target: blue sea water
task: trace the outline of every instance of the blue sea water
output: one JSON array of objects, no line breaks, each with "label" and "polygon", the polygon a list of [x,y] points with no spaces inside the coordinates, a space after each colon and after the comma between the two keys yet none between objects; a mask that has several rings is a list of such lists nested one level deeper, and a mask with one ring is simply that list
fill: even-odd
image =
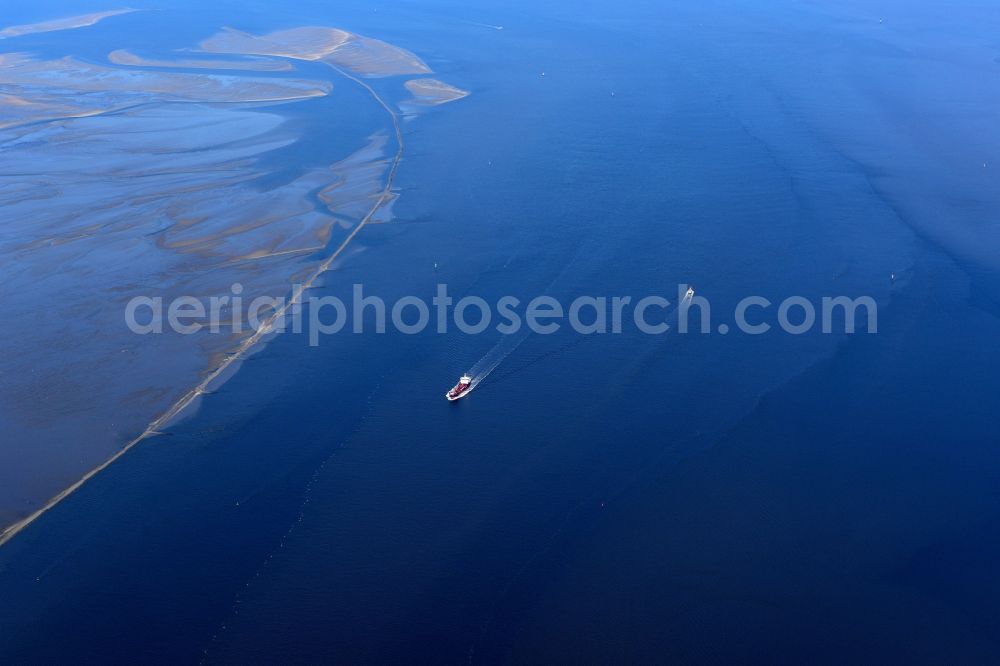
[{"label": "blue sea water", "polygon": [[[995,234],[999,129],[981,122],[982,105],[998,95],[994,14],[970,1],[953,10],[971,21],[942,21],[931,3],[731,3],[402,3],[341,8],[310,1],[278,13],[267,3],[213,4],[197,24],[234,24],[251,31],[312,24],[338,25],[422,54],[443,79],[473,94],[408,123],[393,222],[365,228],[355,253],[324,278],[316,294],[349,297],[354,282],[386,299],[433,295],[436,284],[483,297],[675,295],[677,283],[694,283],[721,323],[744,296],[872,295],[880,304],[878,335],[705,335],[531,336],[467,399],[449,406],[440,394],[497,343],[496,335],[336,335],[312,349],[304,336],[280,335],[252,357],[187,420],[141,445],[0,549],[0,661],[279,662],[858,662],[991,663],[997,660],[999,459],[994,426],[998,332],[995,253],[979,251]],[[318,129],[319,104],[299,108],[296,123]],[[353,130],[372,119],[331,114]],[[308,164],[307,149],[274,158]],[[177,41],[193,41],[195,29],[181,22]]]}]

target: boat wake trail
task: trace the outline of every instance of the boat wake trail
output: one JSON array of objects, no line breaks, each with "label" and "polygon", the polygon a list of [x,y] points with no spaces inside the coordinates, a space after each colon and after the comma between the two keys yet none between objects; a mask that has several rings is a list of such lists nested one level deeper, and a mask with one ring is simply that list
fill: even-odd
[{"label": "boat wake trail", "polygon": [[499,367],[502,362],[520,346],[529,335],[529,331],[525,330],[514,334],[505,336],[472,367],[469,373],[473,380],[469,391],[473,390],[495,370]]},{"label": "boat wake trail", "polygon": [[[516,334],[505,336],[477,362],[470,370],[468,374],[473,378],[469,391],[473,390],[502,364],[530,335],[530,331],[521,331]],[[545,352],[500,375],[494,383],[501,381],[550,357],[569,350],[582,342],[586,336],[580,336],[556,348]],[[671,330],[675,329],[678,323],[679,313],[682,308],[690,306],[693,296],[693,292],[685,295],[677,306],[668,315],[666,321]]]},{"label": "boat wake trail", "polygon": [[[473,378],[469,393],[473,390],[483,381],[530,336],[530,329],[522,329],[515,333],[506,335],[471,368],[468,374]],[[548,296],[552,291],[554,286],[561,282],[569,273],[572,266],[582,252],[584,245],[581,241],[572,257],[549,283],[542,293]],[[512,257],[507,262],[504,267],[511,262]]]},{"label": "boat wake trail", "polygon": [[461,23],[472,26],[478,27],[487,28],[499,31],[504,29],[503,26],[480,22],[468,20],[460,19],[456,19]]}]

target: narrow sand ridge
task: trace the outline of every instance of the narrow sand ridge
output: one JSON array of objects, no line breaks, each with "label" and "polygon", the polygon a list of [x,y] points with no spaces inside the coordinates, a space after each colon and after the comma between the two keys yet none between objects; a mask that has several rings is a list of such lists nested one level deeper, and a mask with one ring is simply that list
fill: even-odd
[{"label": "narrow sand ridge", "polygon": [[98,12],[42,22],[8,27],[0,30],[0,39],[32,34],[66,30],[88,27],[96,24],[106,18],[140,11],[135,9],[121,9],[102,12]]},{"label": "narrow sand ridge", "polygon": [[397,150],[391,164],[384,187],[378,197],[362,220],[331,254],[313,271],[309,277],[294,289],[289,299],[266,319],[258,330],[248,338],[197,385],[185,394],[165,412],[149,424],[144,431],[103,463],[93,469],[47,502],[39,509],[27,517],[7,527],[0,535],[0,546],[6,544],[20,532],[104,470],[113,464],[141,442],[160,432],[204,394],[215,381],[223,377],[240,362],[271,332],[275,324],[293,307],[301,304],[303,294],[314,285],[321,275],[327,272],[357,235],[375,216],[383,206],[394,199],[393,185],[404,150],[404,142],[398,115],[371,86],[333,64],[327,62],[336,72],[364,88],[381,107],[389,114],[397,143]]},{"label": "narrow sand ridge", "polygon": [[125,49],[118,49],[108,54],[108,61],[114,64],[135,67],[164,68],[205,69],[242,71],[290,71],[294,69],[292,64],[284,60],[262,57],[247,57],[237,60],[183,58],[173,59],[157,59],[144,57]]},{"label": "narrow sand ridge", "polygon": [[51,120],[92,116],[118,111],[151,102],[194,102],[198,103],[285,102],[326,96],[332,88],[328,82],[293,78],[273,78],[227,75],[212,75],[194,72],[181,73],[120,69],[87,63],[68,57],[55,60],[39,60],[22,53],[2,53],[0,57],[0,129]]},{"label": "narrow sand ridge", "polygon": [[0,55],[0,84],[81,93],[149,94],[158,96],[161,101],[190,101],[210,103],[287,101],[328,95],[332,87],[327,82],[299,79],[214,75],[194,73],[153,72],[105,67],[82,62],[70,57],[47,61],[37,60],[24,54],[8,53]]}]

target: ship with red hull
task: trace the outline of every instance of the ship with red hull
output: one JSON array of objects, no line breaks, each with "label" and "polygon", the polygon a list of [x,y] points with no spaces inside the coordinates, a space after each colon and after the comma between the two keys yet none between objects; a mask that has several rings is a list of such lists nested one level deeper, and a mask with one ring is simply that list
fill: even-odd
[{"label": "ship with red hull", "polygon": [[469,393],[471,389],[472,378],[467,375],[463,375],[455,386],[451,390],[446,393],[446,398],[450,401],[455,401],[463,397]]}]

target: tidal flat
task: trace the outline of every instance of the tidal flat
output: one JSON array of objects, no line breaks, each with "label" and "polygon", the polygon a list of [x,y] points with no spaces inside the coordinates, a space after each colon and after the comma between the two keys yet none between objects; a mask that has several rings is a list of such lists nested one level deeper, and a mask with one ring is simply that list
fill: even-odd
[{"label": "tidal flat", "polygon": [[[0,258],[9,269],[0,291],[9,320],[0,367],[0,420],[6,443],[0,450],[0,527],[4,541],[132,446],[194,410],[210,382],[214,389],[266,337],[253,332],[137,335],[125,325],[125,306],[133,297],[225,296],[238,284],[243,299],[302,297],[292,285],[310,283],[330,267],[363,224],[390,221],[395,197],[389,183],[403,150],[394,104],[407,93],[399,77],[432,71],[417,55],[377,39],[327,27],[303,27],[254,36],[228,28],[198,44],[178,43],[173,51],[155,53],[129,44],[126,32],[110,32],[123,41],[106,43],[104,63],[67,51],[56,58],[23,48],[16,38],[45,32],[58,45],[58,36],[123,19],[124,10],[61,18],[4,29],[0,68],[0,202],[6,217],[0,229]],[[330,104],[333,114],[318,136],[293,123],[293,105]],[[307,140],[323,147],[307,166],[288,159]],[[390,79],[378,91],[363,80]]]}]

